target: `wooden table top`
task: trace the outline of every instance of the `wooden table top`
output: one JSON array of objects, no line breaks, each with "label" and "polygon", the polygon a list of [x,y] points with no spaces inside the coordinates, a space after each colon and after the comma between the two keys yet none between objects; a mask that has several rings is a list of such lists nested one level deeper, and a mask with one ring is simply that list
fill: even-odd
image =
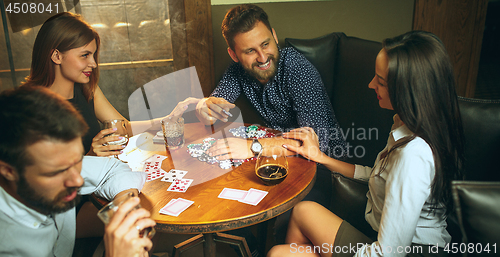
[{"label": "wooden table top", "polygon": [[[140,195],[142,206],[151,212],[151,218],[157,222],[156,229],[161,232],[190,234],[199,233],[210,233],[230,230],[252,225],[272,218],[281,214],[290,209],[297,203],[302,200],[311,189],[314,183],[316,171],[316,164],[301,157],[288,157],[289,173],[286,179],[278,185],[270,186],[264,185],[255,173],[255,161],[251,161],[230,169],[222,169],[217,165],[199,161],[187,152],[187,145],[193,143],[202,143],[202,140],[208,137],[219,139],[233,135],[227,130],[244,125],[240,123],[222,124],[214,127],[206,126],[200,123],[185,124],[185,143],[182,148],[166,152],[164,144],[152,144],[152,134],[146,133],[138,137],[141,142],[137,142],[138,147],[128,150],[119,158],[128,160],[131,167],[139,167],[137,163],[154,154],[159,154],[169,157],[162,162],[162,169],[168,171],[173,168],[188,171],[184,178],[195,180],[185,193],[166,191],[171,183],[164,182],[159,179],[145,183]],[[225,188],[247,190],[253,188],[269,192],[262,201],[256,206],[251,205],[232,200],[218,198],[219,193]],[[158,211],[171,200],[171,199],[182,198],[195,202],[177,217],[162,214]]]}]

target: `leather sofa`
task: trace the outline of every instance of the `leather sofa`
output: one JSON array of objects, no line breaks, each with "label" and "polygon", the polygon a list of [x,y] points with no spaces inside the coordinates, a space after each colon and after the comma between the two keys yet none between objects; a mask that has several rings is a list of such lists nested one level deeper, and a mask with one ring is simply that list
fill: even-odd
[{"label": "leather sofa", "polygon": [[[346,161],[350,163],[372,166],[379,151],[384,148],[392,123],[394,112],[380,108],[374,91],[367,86],[375,74],[375,59],[382,46],[381,43],[348,36],[341,32],[329,34],[315,39],[285,39],[285,45],[293,47],[303,54],[318,70],[321,76],[333,107],[336,118],[349,145],[349,153]],[[465,171],[467,180],[500,181],[500,171],[497,160],[500,156],[500,101],[472,99],[460,97],[459,101],[466,139],[466,158]],[[329,208],[342,218],[354,224],[356,220],[364,219],[367,187],[366,182],[344,177],[337,173],[332,173],[332,199]],[[245,99],[239,99],[236,103],[246,116],[242,116],[245,122],[257,123],[261,121],[254,110],[252,117],[248,109],[253,109],[244,103]],[[462,237],[456,216],[452,215],[448,220],[448,228],[454,242],[460,242]],[[366,228],[357,228],[362,231]]]}]

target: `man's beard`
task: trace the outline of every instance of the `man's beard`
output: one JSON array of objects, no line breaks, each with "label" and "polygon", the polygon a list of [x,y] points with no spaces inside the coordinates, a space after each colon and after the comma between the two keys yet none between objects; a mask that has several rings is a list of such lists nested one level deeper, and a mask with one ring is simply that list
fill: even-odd
[{"label": "man's beard", "polygon": [[270,61],[271,61],[271,68],[270,66],[268,70],[263,71],[256,68],[255,67],[259,66],[259,65],[258,61],[253,63],[251,68],[243,67],[246,72],[251,76],[255,78],[260,81],[268,81],[276,75],[278,65],[280,57],[279,50],[276,55],[276,56],[272,55],[268,56],[268,60],[265,62]]},{"label": "man's beard", "polygon": [[71,201],[65,203],[62,199],[65,197],[78,190],[78,188],[70,188],[60,193],[52,200],[45,198],[38,193],[30,186],[22,174],[17,185],[17,193],[21,199],[23,199],[28,206],[44,214],[52,214],[61,213],[69,210],[74,207],[79,203],[80,199],[80,195],[76,194],[78,195]]}]

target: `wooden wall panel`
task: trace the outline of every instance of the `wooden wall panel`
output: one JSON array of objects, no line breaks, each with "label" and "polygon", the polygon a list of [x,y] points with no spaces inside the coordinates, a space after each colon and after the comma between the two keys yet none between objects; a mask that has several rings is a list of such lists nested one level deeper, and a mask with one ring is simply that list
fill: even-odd
[{"label": "wooden wall panel", "polygon": [[457,91],[458,95],[469,97],[473,97],[475,87],[485,20],[487,4],[488,0],[478,0],[474,1],[466,0],[415,0],[413,30],[423,30],[431,32],[441,38],[450,56],[451,61],[454,66],[455,76],[457,80]]},{"label": "wooden wall panel", "polygon": [[198,74],[204,95],[208,96],[214,87],[214,67],[211,12],[211,4],[210,0],[169,0],[170,25],[172,32],[172,45],[174,56],[174,68],[178,70],[189,67],[195,66]]}]

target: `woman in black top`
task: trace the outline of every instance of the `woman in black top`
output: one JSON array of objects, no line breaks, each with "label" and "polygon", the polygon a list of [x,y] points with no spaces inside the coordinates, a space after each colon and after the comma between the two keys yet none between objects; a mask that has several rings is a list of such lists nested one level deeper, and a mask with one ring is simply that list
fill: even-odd
[{"label": "woman in black top", "polygon": [[[109,102],[97,84],[99,75],[98,59],[100,42],[100,37],[96,31],[78,15],[65,12],[50,17],[42,26],[36,38],[33,50],[30,74],[23,84],[45,86],[67,99],[81,112],[90,128],[83,141],[87,155],[108,156],[120,154],[124,146],[107,144],[107,142],[119,140],[118,136],[103,137],[112,133],[112,129],[101,130],[98,122],[111,119],[122,119],[127,121]],[[200,99],[188,98],[177,105],[170,115],[180,116],[190,103],[197,103]],[[151,121],[142,122],[136,121],[133,126],[142,132],[151,126]],[[132,137],[131,127],[128,123],[129,133]],[[159,122],[162,118],[156,118],[153,122]]]}]

